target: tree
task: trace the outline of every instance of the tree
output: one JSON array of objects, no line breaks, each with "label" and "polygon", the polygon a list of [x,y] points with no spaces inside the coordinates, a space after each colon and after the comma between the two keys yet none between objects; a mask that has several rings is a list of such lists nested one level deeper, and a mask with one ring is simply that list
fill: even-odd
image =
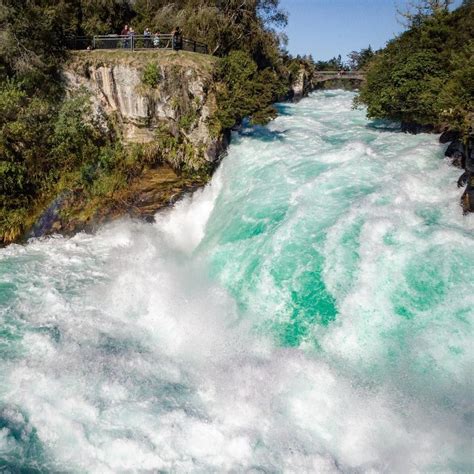
[{"label": "tree", "polygon": [[349,65],[350,69],[355,70],[360,70],[364,68],[370,61],[374,56],[374,52],[369,44],[368,48],[364,48],[359,51],[353,51],[348,54],[349,61]]},{"label": "tree", "polygon": [[388,43],[387,47],[378,53],[368,65],[366,81],[363,85],[356,103],[367,104],[368,117],[395,120],[414,124],[429,125],[439,128],[447,126],[454,130],[465,132],[473,125],[474,95],[474,85],[472,81],[474,69],[474,5],[471,1],[452,12],[435,12],[424,20],[421,25],[412,25],[406,32]]},{"label": "tree", "polygon": [[239,123],[245,117],[250,117],[253,123],[262,124],[276,116],[276,111],[272,105],[276,98],[285,91],[285,85],[281,83],[281,78],[269,68],[260,71],[258,66],[248,53],[241,51],[233,51],[226,57],[222,59],[217,72],[217,78],[227,87],[219,89],[218,98],[218,111],[217,116],[222,128],[230,128]]},{"label": "tree", "polygon": [[278,34],[278,30],[287,24],[287,16],[279,7],[279,0],[184,0],[172,3],[159,0],[137,0],[135,7],[137,14],[135,21],[140,29],[153,24],[152,28],[167,32],[172,30],[176,26],[180,26],[187,36],[207,44],[212,54],[219,56],[224,56],[235,50],[244,50],[250,53],[260,67],[267,67],[278,60],[280,49],[280,40],[284,39]]},{"label": "tree", "polygon": [[75,10],[77,22],[77,30],[79,34],[91,35],[98,34],[119,33],[125,23],[130,22],[136,13],[133,2],[129,0],[74,0],[71,3],[75,4]]},{"label": "tree", "polygon": [[[3,0],[2,7],[0,11],[0,30],[2,30],[2,41],[0,45],[0,57],[6,74],[10,76],[14,75],[33,91],[38,83],[50,86],[48,89],[54,88],[57,83],[57,73],[59,65],[65,56],[64,46],[66,36],[71,32],[70,28],[73,23],[74,9],[71,3],[62,0],[47,2],[39,0]],[[46,89],[42,86],[41,91]]]},{"label": "tree", "polygon": [[315,64],[316,69],[319,70],[348,70],[348,66],[345,65],[342,60],[342,56],[338,55],[337,57],[334,57],[329,60],[325,61],[317,61]]},{"label": "tree", "polygon": [[449,12],[448,11],[454,0],[413,0],[407,3],[407,7],[403,10],[398,7],[397,12],[401,19],[401,23],[407,27],[416,26],[420,26],[425,19],[432,15]]}]

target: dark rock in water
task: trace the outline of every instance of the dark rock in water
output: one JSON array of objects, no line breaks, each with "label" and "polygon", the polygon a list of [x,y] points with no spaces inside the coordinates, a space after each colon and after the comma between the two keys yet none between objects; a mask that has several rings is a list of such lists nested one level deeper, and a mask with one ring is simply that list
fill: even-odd
[{"label": "dark rock in water", "polygon": [[463,143],[457,139],[450,143],[445,152],[445,156],[451,158],[452,163],[455,167],[464,168],[465,164],[465,151]]},{"label": "dark rock in water", "polygon": [[462,187],[466,185],[467,184],[468,176],[468,172],[466,171],[460,176],[457,182],[457,185],[458,187]]},{"label": "dark rock in water", "polygon": [[469,139],[469,146],[468,148],[469,150],[465,159],[465,169],[472,175],[474,175],[474,138]]},{"label": "dark rock in water", "polygon": [[452,157],[455,152],[459,152],[463,154],[463,156],[465,152],[463,143],[458,139],[456,139],[450,143],[445,152],[445,156],[450,157]]},{"label": "dark rock in water", "polygon": [[466,172],[460,180],[464,177],[466,183],[466,187],[464,192],[461,198],[461,204],[463,208],[464,214],[466,214],[470,212],[474,212],[474,137],[470,137],[468,144],[468,150],[464,165]]},{"label": "dark rock in water", "polygon": [[401,131],[407,133],[413,134],[424,133],[428,133],[433,131],[433,126],[429,125],[423,125],[415,123],[409,122],[402,122],[401,125]]},{"label": "dark rock in water", "polygon": [[450,130],[445,130],[440,136],[438,141],[442,144],[447,144],[445,143],[451,142],[460,138],[460,133],[456,131]]},{"label": "dark rock in water", "polygon": [[469,212],[474,212],[474,172],[469,172],[468,175],[466,188],[461,198],[461,203],[463,210],[464,214],[471,213]]}]

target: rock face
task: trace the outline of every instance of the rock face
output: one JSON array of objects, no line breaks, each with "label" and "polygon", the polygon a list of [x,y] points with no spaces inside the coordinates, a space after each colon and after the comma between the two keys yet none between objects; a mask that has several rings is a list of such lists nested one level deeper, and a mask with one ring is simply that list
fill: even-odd
[{"label": "rock face", "polygon": [[458,132],[444,132],[439,139],[441,143],[447,143],[449,138],[454,138],[445,151],[445,156],[451,160],[451,164],[457,167],[464,169],[464,171],[457,181],[458,188],[466,187],[461,197],[460,202],[464,214],[470,213],[474,212],[474,139],[470,138],[466,143],[462,141]]},{"label": "rock face", "polygon": [[112,118],[124,141],[130,143],[144,143],[153,142],[156,138],[157,131],[164,127],[175,135],[179,132],[184,135],[188,143],[201,153],[200,158],[214,163],[227,145],[224,136],[213,136],[209,123],[216,108],[215,96],[213,91],[212,72],[215,61],[213,57],[183,52],[161,51],[130,52],[117,50],[104,52],[98,51],[76,52],[64,71],[68,89],[71,93],[82,87],[90,92],[96,117],[105,128]]},{"label": "rock face", "polygon": [[458,139],[460,138],[460,134],[458,131],[450,130],[449,129],[442,132],[439,138],[439,142],[442,144],[445,144]]},{"label": "rock face", "polygon": [[416,123],[406,122],[401,122],[401,131],[405,133],[413,134],[426,133],[430,133],[436,130],[435,129],[432,125],[424,125]]},{"label": "rock face", "polygon": [[450,143],[447,148],[445,152],[445,156],[451,159],[452,164],[457,167],[464,168],[466,159],[465,148],[463,143],[460,139],[456,139]]},{"label": "rock face", "polygon": [[71,96],[80,91],[86,91],[92,104],[92,122],[131,149],[133,144],[142,144],[141,149],[153,152],[153,158],[138,175],[132,177],[127,184],[103,195],[89,195],[80,187],[67,189],[49,203],[26,234],[24,238],[41,236],[53,233],[72,234],[80,230],[92,231],[102,224],[125,215],[151,220],[157,211],[172,204],[184,194],[206,184],[214,167],[227,147],[228,137],[212,119],[217,110],[214,78],[215,58],[194,53],[166,51],[152,51],[134,52],[115,50],[111,51],[82,51],[72,53],[63,71],[67,93]]},{"label": "rock face", "polygon": [[303,67],[299,70],[298,74],[292,84],[290,94],[294,102],[296,102],[307,96],[309,92],[313,90],[314,86],[311,80],[311,74]]}]

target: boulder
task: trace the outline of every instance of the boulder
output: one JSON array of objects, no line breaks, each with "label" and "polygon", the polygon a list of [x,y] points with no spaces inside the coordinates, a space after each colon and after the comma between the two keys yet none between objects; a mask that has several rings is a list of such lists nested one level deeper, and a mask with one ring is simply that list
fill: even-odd
[{"label": "boulder", "polygon": [[442,132],[439,138],[439,143],[444,144],[451,142],[460,138],[460,133],[456,131],[450,130],[446,130]]},{"label": "boulder", "polygon": [[461,203],[463,210],[464,214],[474,212],[474,173],[469,173],[467,180],[466,188],[461,198]]},{"label": "boulder", "polygon": [[445,152],[445,156],[450,158],[453,165],[460,168],[464,168],[465,164],[465,151],[464,146],[461,140],[457,139],[450,143]]}]

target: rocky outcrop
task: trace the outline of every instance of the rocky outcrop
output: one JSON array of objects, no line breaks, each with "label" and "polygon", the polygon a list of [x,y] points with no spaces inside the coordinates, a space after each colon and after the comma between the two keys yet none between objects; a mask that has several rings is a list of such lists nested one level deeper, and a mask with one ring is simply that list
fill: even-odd
[{"label": "rocky outcrop", "polygon": [[153,221],[156,212],[173,204],[186,193],[191,192],[207,183],[207,176],[196,176],[190,177],[179,175],[169,166],[165,164],[144,171],[138,178],[134,180],[125,188],[118,190],[112,198],[103,199],[89,198],[79,190],[69,190],[64,192],[50,203],[27,233],[24,238],[39,237],[53,233],[71,235],[80,231],[94,232],[102,224],[126,215],[136,218],[144,219],[149,222]]},{"label": "rocky outcrop", "polygon": [[[464,214],[470,213],[474,212],[474,138],[470,138],[465,141],[459,139],[461,133],[455,132],[443,132],[439,140],[441,144],[449,143],[444,155],[450,160],[452,165],[463,169],[464,171],[457,181],[458,188],[466,187],[460,199],[460,203]],[[454,141],[449,142],[450,138]]]},{"label": "rocky outcrop", "polygon": [[[451,159],[451,163],[455,166],[460,168],[464,168],[466,159],[465,148],[463,142],[458,139],[454,139],[448,146],[445,152],[445,156]],[[442,143],[441,136],[440,138],[440,143]]]},{"label": "rocky outcrop", "polygon": [[295,79],[292,84],[290,94],[293,101],[298,101],[307,96],[309,92],[313,89],[313,85],[311,81],[311,76],[309,72],[303,67],[299,71]]},{"label": "rocky outcrop", "polygon": [[157,140],[157,131],[165,128],[174,135],[181,134],[189,145],[199,152],[199,157],[209,162],[215,162],[226,146],[225,136],[213,134],[210,125],[212,117],[216,110],[215,96],[213,92],[212,73],[215,61],[213,57],[182,52],[178,53],[170,51],[148,51],[131,53],[119,50],[106,52],[96,51],[88,51],[76,52],[65,68],[64,74],[70,94],[81,88],[90,92],[96,118],[103,127],[107,127],[111,120],[119,130],[123,140],[129,143],[149,143]]},{"label": "rocky outcrop", "polygon": [[401,131],[405,133],[413,134],[426,133],[430,133],[436,131],[435,127],[431,126],[433,125],[428,125],[420,124],[412,122],[406,122],[402,121],[401,124]]},{"label": "rocky outcrop", "polygon": [[210,56],[184,52],[162,51],[134,52],[115,50],[111,51],[86,51],[74,52],[64,67],[63,74],[68,95],[86,92],[92,104],[92,123],[120,142],[132,153],[137,147],[150,157],[139,173],[129,178],[125,186],[120,186],[104,194],[90,194],[80,186],[73,186],[61,191],[44,209],[26,233],[24,238],[37,237],[53,233],[72,234],[80,230],[92,231],[105,222],[127,215],[151,220],[157,211],[172,204],[184,194],[206,184],[228,144],[228,136],[213,120],[217,107],[213,75],[216,59]]},{"label": "rocky outcrop", "polygon": [[461,135],[458,131],[447,129],[440,134],[439,141],[441,144],[445,144],[453,141],[458,139],[462,136]]}]

